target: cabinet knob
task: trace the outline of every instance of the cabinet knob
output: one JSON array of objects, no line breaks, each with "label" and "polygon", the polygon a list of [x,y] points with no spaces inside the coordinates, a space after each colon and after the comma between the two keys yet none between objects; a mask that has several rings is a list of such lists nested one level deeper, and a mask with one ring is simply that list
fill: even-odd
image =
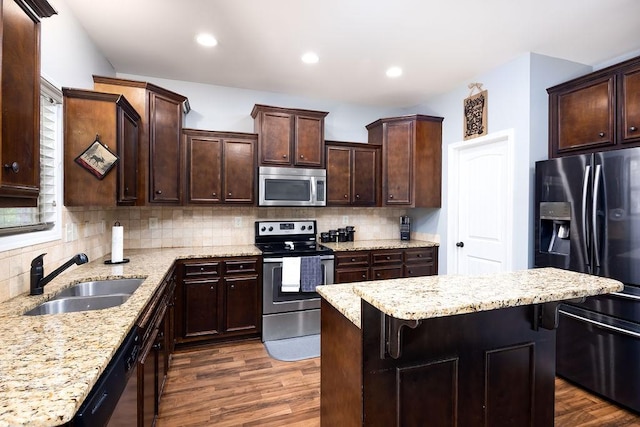
[{"label": "cabinet knob", "polygon": [[366,279],[366,274],[362,274],[362,278],[365,279]]},{"label": "cabinet knob", "polygon": [[125,190],[125,194],[127,194],[129,192],[129,188],[127,187],[125,187],[124,192]]},{"label": "cabinet knob", "polygon": [[157,194],[159,195],[162,194],[162,190],[157,190],[156,193]]},{"label": "cabinet knob", "polygon": [[230,192],[229,191],[228,196],[232,196],[232,193]]},{"label": "cabinet knob", "polygon": [[412,270],[408,270],[408,274],[412,274]]},{"label": "cabinet knob", "polygon": [[242,265],[243,264],[239,265],[239,269],[243,269],[245,267]]},{"label": "cabinet knob", "polygon": [[348,195],[346,194],[345,193],[343,197],[346,199],[348,198]]},{"label": "cabinet knob", "polygon": [[235,285],[231,285],[230,287],[231,289],[235,289]]},{"label": "cabinet knob", "polygon": [[301,154],[300,157],[302,159],[304,159],[304,155]]},{"label": "cabinet knob", "polygon": [[604,137],[605,135],[605,133],[604,132],[600,132],[598,135],[600,136],[598,137]]},{"label": "cabinet knob", "polygon": [[214,286],[212,286],[211,285],[210,290],[214,290]]},{"label": "cabinet knob", "polygon": [[200,271],[204,271],[204,267],[202,267],[201,266]]},{"label": "cabinet knob", "polygon": [[20,168],[18,163],[17,162],[13,162],[10,164],[4,164],[4,168],[7,169],[11,169],[14,173],[18,173]]},{"label": "cabinet knob", "polygon": [[417,254],[417,257],[420,258],[422,257],[422,254]]},{"label": "cabinet knob", "polygon": [[355,197],[357,198],[355,199],[360,199],[360,195],[358,194],[357,193]]},{"label": "cabinet knob", "polygon": [[216,197],[217,195],[216,191],[215,193],[214,191],[212,194],[213,197]]},{"label": "cabinet knob", "polygon": [[633,132],[637,131],[637,127],[635,126],[631,126],[629,129],[629,131]]},{"label": "cabinet knob", "polygon": [[351,258],[351,262],[355,262],[355,258]]},{"label": "cabinet knob", "polygon": [[389,196],[389,199],[393,199],[393,195],[391,193]]},{"label": "cabinet knob", "polygon": [[283,157],[285,159],[288,157],[287,154],[283,154],[282,158]]},{"label": "cabinet knob", "polygon": [[380,273],[376,273],[376,277],[381,277],[381,274]]}]

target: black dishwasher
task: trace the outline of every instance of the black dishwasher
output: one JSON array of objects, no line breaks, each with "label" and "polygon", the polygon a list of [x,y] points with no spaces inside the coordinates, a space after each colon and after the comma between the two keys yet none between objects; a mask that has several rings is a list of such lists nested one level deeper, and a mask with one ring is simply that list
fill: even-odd
[{"label": "black dishwasher", "polygon": [[133,426],[137,425],[137,377],[136,373],[137,359],[140,343],[139,329],[135,326],[127,336],[107,367],[79,409],[72,422],[73,426],[90,427],[112,425],[125,426],[129,425]]}]

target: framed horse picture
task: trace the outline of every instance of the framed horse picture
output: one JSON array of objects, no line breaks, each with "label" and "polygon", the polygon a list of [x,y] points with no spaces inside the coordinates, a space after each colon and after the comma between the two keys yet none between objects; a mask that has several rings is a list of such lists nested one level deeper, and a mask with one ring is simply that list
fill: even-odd
[{"label": "framed horse picture", "polygon": [[97,135],[96,138],[82,154],[75,158],[75,162],[87,170],[99,179],[103,179],[106,175],[116,164],[119,159],[117,155],[111,152],[108,147],[100,142]]}]

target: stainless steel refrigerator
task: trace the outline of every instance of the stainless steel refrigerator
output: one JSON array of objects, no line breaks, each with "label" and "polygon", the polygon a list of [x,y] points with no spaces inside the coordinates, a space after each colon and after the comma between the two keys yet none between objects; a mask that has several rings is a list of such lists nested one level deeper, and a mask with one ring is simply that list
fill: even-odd
[{"label": "stainless steel refrigerator", "polygon": [[557,335],[557,374],[581,386],[635,411],[640,413],[640,147],[540,161],[536,163],[535,226],[535,263],[537,267],[552,266],[617,279],[625,284],[624,291],[560,305]]}]

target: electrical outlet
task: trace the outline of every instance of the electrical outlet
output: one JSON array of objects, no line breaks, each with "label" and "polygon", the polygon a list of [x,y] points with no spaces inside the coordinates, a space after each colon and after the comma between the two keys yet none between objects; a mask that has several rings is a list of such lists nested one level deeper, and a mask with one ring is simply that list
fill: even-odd
[{"label": "electrical outlet", "polygon": [[237,228],[243,227],[242,226],[242,222],[243,224],[242,217],[238,216],[237,216],[235,217],[234,218],[234,227]]},{"label": "electrical outlet", "polygon": [[104,234],[106,231],[106,224],[104,220],[103,219],[100,223],[100,234]]},{"label": "electrical outlet", "polygon": [[349,221],[349,216],[345,215],[343,215],[342,218],[342,224],[344,225],[348,225]]},{"label": "electrical outlet", "polygon": [[149,220],[149,229],[157,229],[158,227],[158,219],[154,217],[150,217]]},{"label": "electrical outlet", "polygon": [[65,241],[67,242],[71,242],[77,240],[78,237],[77,226],[75,223],[67,223],[65,226]]}]

